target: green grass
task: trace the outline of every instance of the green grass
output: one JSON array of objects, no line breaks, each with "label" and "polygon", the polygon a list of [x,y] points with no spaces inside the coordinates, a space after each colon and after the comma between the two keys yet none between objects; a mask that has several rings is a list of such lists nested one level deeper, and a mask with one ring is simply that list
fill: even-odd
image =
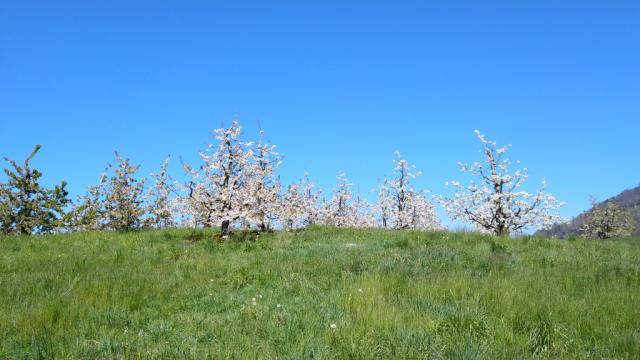
[{"label": "green grass", "polygon": [[294,234],[278,232],[253,242],[216,243],[207,235],[187,230],[147,231],[121,234],[100,233],[0,238],[0,358],[227,358],[344,359],[395,358],[509,359],[532,358],[640,358],[640,243],[639,239],[600,241],[566,241],[530,238],[511,240],[464,233],[393,232],[380,230],[340,230],[318,227]]}]

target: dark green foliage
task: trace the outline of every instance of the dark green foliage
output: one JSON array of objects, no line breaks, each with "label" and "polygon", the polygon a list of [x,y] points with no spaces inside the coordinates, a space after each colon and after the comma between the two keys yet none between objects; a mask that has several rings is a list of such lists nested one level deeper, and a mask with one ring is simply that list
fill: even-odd
[{"label": "dark green foliage", "polygon": [[49,232],[63,225],[64,211],[65,206],[69,203],[68,194],[65,188],[67,182],[63,182],[52,189],[43,188],[38,181],[43,174],[36,169],[31,168],[30,162],[40,149],[41,145],[36,145],[32,153],[27,157],[22,166],[10,158],[4,158],[14,169],[5,168],[4,171],[8,178],[7,183],[0,184],[0,232],[6,234],[13,233],[28,234]]}]

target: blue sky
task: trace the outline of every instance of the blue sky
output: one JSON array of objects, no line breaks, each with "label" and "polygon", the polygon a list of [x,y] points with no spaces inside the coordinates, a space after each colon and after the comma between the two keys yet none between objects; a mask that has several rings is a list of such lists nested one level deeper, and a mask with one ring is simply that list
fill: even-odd
[{"label": "blue sky", "polygon": [[[167,153],[193,163],[209,138],[209,131],[237,117],[252,137],[260,124],[286,157],[280,173],[284,182],[296,181],[306,169],[326,190],[333,187],[336,172],[343,169],[365,195],[392,167],[393,151],[397,149],[425,173],[417,185],[439,194],[449,194],[444,181],[462,178],[455,162],[479,160],[476,127],[498,143],[513,143],[511,156],[530,169],[530,186],[536,186],[544,175],[551,191],[568,204],[561,213],[573,217],[588,206],[590,194],[602,200],[640,182],[638,139],[640,134],[640,6],[637,1],[347,1],[179,1],[73,1],[37,2],[4,0],[0,4],[0,155],[22,159],[37,142],[44,146],[35,163],[44,172],[47,185],[65,178],[74,197],[96,181],[116,149],[142,166],[143,174],[156,170]],[[171,168],[176,177],[182,173],[176,161]]]}]

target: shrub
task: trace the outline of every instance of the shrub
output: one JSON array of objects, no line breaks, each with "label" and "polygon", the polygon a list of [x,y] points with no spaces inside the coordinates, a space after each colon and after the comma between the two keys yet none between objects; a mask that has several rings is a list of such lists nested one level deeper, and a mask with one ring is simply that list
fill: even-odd
[{"label": "shrub", "polygon": [[38,181],[43,173],[31,167],[30,162],[40,149],[41,145],[36,145],[33,151],[25,160],[22,166],[10,158],[4,158],[14,169],[3,169],[9,179],[6,184],[0,184],[0,232],[6,234],[12,233],[29,234],[36,232],[50,232],[63,225],[64,220],[64,207],[69,203],[68,194],[65,189],[66,185],[64,181],[52,189],[48,189],[41,186]]}]

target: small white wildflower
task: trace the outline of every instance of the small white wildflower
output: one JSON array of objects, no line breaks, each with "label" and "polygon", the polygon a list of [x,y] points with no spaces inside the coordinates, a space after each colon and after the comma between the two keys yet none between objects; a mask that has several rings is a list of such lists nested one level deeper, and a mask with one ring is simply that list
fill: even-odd
[{"label": "small white wildflower", "polygon": [[359,293],[363,293],[363,290],[362,289],[358,289],[358,291]]},{"label": "small white wildflower", "polygon": [[282,307],[281,304],[277,304],[277,308],[280,309]]},{"label": "small white wildflower", "polygon": [[336,330],[337,329],[337,325],[335,323],[331,323],[330,326],[330,327],[332,330]]},{"label": "small white wildflower", "polygon": [[264,297],[261,295],[256,296],[260,299],[261,299]]}]

